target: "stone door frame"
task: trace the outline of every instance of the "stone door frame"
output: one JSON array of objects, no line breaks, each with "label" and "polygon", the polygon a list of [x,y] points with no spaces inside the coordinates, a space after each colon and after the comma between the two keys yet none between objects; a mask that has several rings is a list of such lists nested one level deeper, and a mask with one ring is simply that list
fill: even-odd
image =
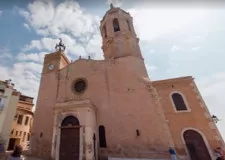
[{"label": "stone door frame", "polygon": [[[61,113],[57,115],[54,116],[57,117],[57,122],[54,134],[53,133],[54,137],[55,144],[56,145],[52,146],[52,153],[56,160],[61,160],[59,159],[60,157],[60,147],[61,131],[61,124],[64,119],[69,116],[73,116],[77,118],[80,122],[79,118],[79,114],[78,114],[74,112],[65,112]],[[83,127],[80,123],[81,128],[80,126],[80,132],[79,139],[80,137],[79,152],[79,160],[82,160],[83,154]]]},{"label": "stone door frame", "polygon": [[[67,156],[68,154],[71,160],[72,156],[74,158],[72,159],[79,160],[80,150],[80,123],[78,119],[74,116],[68,116],[62,121],[60,129],[61,133],[60,134],[60,144],[59,151],[60,149],[59,155],[59,159],[62,160],[66,159],[69,157]],[[76,154],[76,158],[71,155],[71,152],[77,154],[79,155],[77,156]],[[62,154],[62,153],[66,154],[64,158]],[[68,148],[67,147],[68,145],[72,146]],[[65,121],[68,119],[69,119],[69,121]],[[73,146],[76,146],[76,148],[74,147],[73,149]],[[62,138],[63,136],[63,140]],[[73,121],[70,121],[71,120]],[[74,152],[75,151],[77,152]]]},{"label": "stone door frame", "polygon": [[94,155],[93,144],[93,136],[94,132],[96,135],[96,124],[97,126],[96,117],[96,109],[90,99],[85,99],[87,100],[79,100],[81,101],[72,100],[74,101],[56,103],[56,105],[54,108],[54,116],[52,140],[51,157],[56,160],[59,160],[59,150],[60,144],[61,128],[61,124],[64,119],[65,118],[69,116],[73,116],[77,118],[79,120],[80,126],[80,133],[79,160],[83,160],[81,159],[85,158],[88,160],[93,160]]}]

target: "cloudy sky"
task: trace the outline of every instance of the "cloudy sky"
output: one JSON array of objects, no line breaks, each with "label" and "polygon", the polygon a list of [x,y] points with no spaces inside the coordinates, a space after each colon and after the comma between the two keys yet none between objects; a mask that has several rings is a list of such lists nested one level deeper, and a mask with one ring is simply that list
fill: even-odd
[{"label": "cloudy sky", "polygon": [[[193,76],[202,94],[211,113],[216,115],[222,120],[217,124],[225,139],[225,100],[224,102],[225,89],[225,6],[222,0],[212,3],[208,0],[203,3],[203,1],[198,1],[187,3],[178,3],[178,1],[171,1],[169,4],[162,0],[158,3],[151,1],[118,0],[112,2],[129,12],[133,16],[135,29],[140,39],[140,44],[149,74],[150,78],[154,80],[191,75]],[[89,55],[95,59],[103,59],[101,47],[101,37],[99,31],[99,23],[104,14],[109,8],[109,1],[105,0],[80,0],[76,1],[72,0],[65,1],[59,0],[25,0],[21,1],[11,0],[0,3],[0,78],[3,80],[11,78],[16,85],[16,88],[23,92],[24,94],[36,97],[39,86],[40,74],[42,67],[43,57],[45,53],[53,52],[55,44],[58,42],[57,38],[61,37],[66,45],[67,48],[66,53],[71,60],[75,60],[79,56],[86,57]]]}]

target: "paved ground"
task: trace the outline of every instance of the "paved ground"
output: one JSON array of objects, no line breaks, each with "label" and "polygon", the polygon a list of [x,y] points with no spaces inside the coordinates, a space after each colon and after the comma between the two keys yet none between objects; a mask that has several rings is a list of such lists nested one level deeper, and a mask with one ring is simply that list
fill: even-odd
[{"label": "paved ground", "polygon": [[[9,156],[10,156],[11,152],[7,152],[5,153],[1,153],[0,156],[0,160],[8,160]],[[44,159],[34,158],[36,157],[32,157],[22,156],[26,159],[24,160],[42,160]]]},{"label": "paved ground", "polygon": [[40,159],[32,157],[25,157],[24,155],[25,160],[43,160],[41,159]]}]

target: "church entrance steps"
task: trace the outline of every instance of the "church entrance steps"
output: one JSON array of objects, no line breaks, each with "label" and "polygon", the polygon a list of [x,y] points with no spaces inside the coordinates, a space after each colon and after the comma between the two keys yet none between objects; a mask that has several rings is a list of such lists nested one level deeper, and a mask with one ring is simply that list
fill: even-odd
[{"label": "church entrance steps", "polygon": [[[109,148],[111,149],[100,149],[99,155],[100,159],[106,159],[106,157],[108,157],[107,159],[111,158],[111,160],[119,160],[121,159],[126,160],[128,159],[133,160],[138,160],[136,159],[145,160],[165,160],[170,159],[170,156],[168,151],[162,151],[150,150],[144,149],[146,150],[132,149],[125,149],[127,148],[119,149],[113,149]],[[118,158],[120,158],[119,159],[115,159]]]}]

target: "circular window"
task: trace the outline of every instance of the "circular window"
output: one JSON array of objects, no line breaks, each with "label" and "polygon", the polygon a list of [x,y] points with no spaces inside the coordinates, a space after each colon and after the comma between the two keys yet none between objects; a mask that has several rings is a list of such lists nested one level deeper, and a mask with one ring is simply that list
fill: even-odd
[{"label": "circular window", "polygon": [[74,84],[74,89],[77,93],[81,93],[84,92],[87,86],[87,84],[85,80],[83,79],[78,79]]}]

